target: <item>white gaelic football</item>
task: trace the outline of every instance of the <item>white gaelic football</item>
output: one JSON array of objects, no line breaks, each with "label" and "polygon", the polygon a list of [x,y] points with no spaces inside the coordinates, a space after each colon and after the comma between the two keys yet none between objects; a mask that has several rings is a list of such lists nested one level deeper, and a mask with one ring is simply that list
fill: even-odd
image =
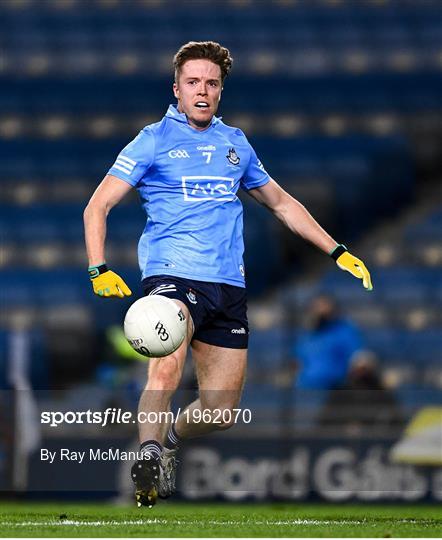
[{"label": "white gaelic football", "polygon": [[134,349],[141,354],[148,357],[164,357],[175,351],[181,344],[186,336],[187,324],[186,318],[182,310],[172,299],[159,295],[154,295],[141,298],[132,304],[126,314],[124,322],[124,332],[127,340]]}]

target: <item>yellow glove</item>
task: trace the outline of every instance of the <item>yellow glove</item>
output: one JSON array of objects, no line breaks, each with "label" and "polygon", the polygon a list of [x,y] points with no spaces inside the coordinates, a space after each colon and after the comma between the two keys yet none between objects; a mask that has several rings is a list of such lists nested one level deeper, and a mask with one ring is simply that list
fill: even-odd
[{"label": "yellow glove", "polygon": [[122,278],[112,271],[107,268],[106,264],[102,264],[97,266],[92,266],[87,269],[93,286],[94,293],[103,297],[117,297],[122,298],[133,294]]},{"label": "yellow glove", "polygon": [[354,276],[363,280],[363,285],[366,290],[369,291],[373,290],[370,274],[362,261],[348,252],[346,247],[342,245],[338,245],[330,254],[340,269],[350,272]]}]

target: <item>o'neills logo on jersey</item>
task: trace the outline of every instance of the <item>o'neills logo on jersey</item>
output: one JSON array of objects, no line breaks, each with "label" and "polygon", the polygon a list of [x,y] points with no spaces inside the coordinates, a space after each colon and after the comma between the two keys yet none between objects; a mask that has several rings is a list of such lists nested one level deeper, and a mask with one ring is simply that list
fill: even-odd
[{"label": "o'neills logo on jersey", "polygon": [[213,145],[207,145],[205,146],[197,146],[197,150],[202,151],[216,151],[216,147]]},{"label": "o'neills logo on jersey", "polygon": [[236,199],[236,194],[233,190],[234,186],[234,178],[215,176],[182,176],[182,187],[185,201],[217,200],[222,201],[232,201]]},{"label": "o'neills logo on jersey", "polygon": [[240,163],[240,159],[236,153],[235,149],[234,148],[230,148],[228,151],[227,158],[229,162],[233,165],[237,165]]}]

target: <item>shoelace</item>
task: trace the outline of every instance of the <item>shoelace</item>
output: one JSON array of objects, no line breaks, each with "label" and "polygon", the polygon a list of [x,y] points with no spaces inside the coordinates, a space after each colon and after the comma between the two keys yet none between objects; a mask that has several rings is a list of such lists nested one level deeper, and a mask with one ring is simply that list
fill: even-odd
[{"label": "shoelace", "polygon": [[166,464],[165,471],[167,474],[171,474],[173,471],[175,466],[178,462],[175,458],[171,458]]},{"label": "shoelace", "polygon": [[172,476],[172,474],[176,466],[179,462],[175,456],[171,456],[167,461],[164,471],[165,474],[167,479],[170,480]]}]

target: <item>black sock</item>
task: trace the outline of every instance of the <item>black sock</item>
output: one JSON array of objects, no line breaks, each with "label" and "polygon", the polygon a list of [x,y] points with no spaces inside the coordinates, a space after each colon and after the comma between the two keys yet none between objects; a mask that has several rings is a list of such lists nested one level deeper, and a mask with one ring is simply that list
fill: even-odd
[{"label": "black sock", "polygon": [[159,459],[161,455],[162,450],[162,446],[158,441],[152,440],[147,440],[140,445],[140,452],[143,454],[148,454],[154,458]]},{"label": "black sock", "polygon": [[165,447],[172,450],[176,448],[179,444],[181,440],[177,433],[175,428],[175,424],[172,424],[169,430],[165,444]]}]

